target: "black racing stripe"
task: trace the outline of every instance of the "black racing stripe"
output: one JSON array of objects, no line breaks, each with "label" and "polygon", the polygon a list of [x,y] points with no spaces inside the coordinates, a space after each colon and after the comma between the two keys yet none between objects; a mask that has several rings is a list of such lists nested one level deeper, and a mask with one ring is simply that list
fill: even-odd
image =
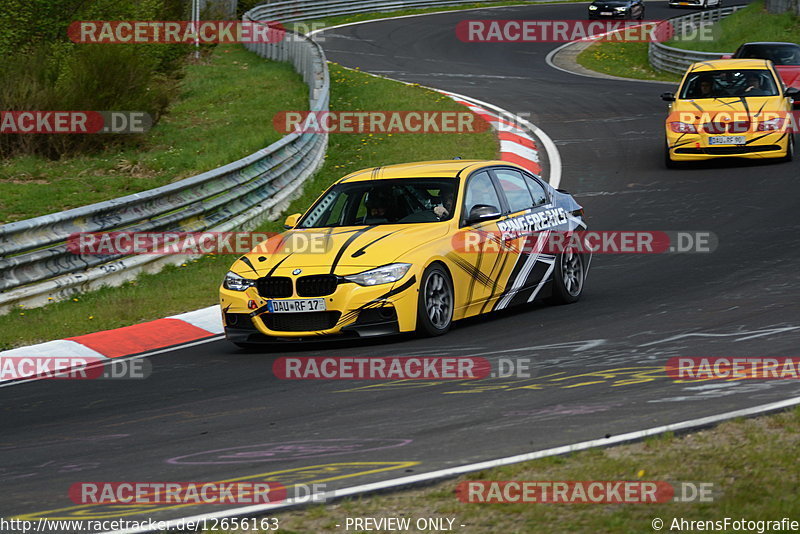
[{"label": "black racing stripe", "polygon": [[[529,299],[536,287],[545,275],[551,264],[544,262],[537,261],[531,271],[527,281],[511,299],[507,307],[510,308],[522,304],[527,303]],[[534,285],[533,281],[537,282]]]},{"label": "black racing stripe", "polygon": [[361,306],[342,315],[337,323],[338,325],[346,320],[357,316],[360,311],[368,308],[381,307],[384,305],[383,301],[388,298],[404,291],[413,286],[416,282],[416,276],[412,276],[411,278],[401,285],[392,289]]},{"label": "black racing stripe", "polygon": [[338,263],[348,247],[359,237],[367,231],[374,227],[367,226],[363,228],[356,231],[345,242],[340,248],[337,253],[333,261],[331,266],[330,273],[333,274]]},{"label": "black racing stripe", "polygon": [[268,277],[272,275],[280,265],[288,259],[293,253],[291,252],[285,256],[279,262],[274,265],[266,275],[266,277]]},{"label": "black racing stripe", "polygon": [[499,281],[498,277],[504,272],[506,264],[508,263],[508,259],[511,254],[509,253],[497,254],[503,257],[495,259],[495,264],[492,273],[496,267],[499,260],[502,259],[502,262],[498,271],[497,270],[498,276],[493,278],[493,283],[490,296],[484,302],[481,308],[481,313],[485,313],[490,301],[494,296],[497,292]]},{"label": "black racing stripe", "polygon": [[247,256],[242,256],[239,260],[246,264],[255,274],[259,274],[258,273],[254,266]]},{"label": "black racing stripe", "polygon": [[398,231],[391,232],[375,239],[362,247],[356,251],[350,256],[353,258],[358,257],[364,254],[367,248],[371,246],[381,240],[394,234],[400,230],[396,230]]},{"label": "black racing stripe", "polygon": [[[472,281],[476,281],[487,287],[491,287],[493,280],[476,265],[473,265],[464,259],[452,252],[450,252],[445,256],[458,267],[464,271],[470,276]],[[471,293],[468,297],[468,301],[471,300]]]}]

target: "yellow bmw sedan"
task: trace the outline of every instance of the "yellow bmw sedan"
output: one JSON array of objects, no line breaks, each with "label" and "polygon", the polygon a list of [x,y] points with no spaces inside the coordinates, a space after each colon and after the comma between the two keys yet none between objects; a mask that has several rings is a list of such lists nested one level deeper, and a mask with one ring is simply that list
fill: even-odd
[{"label": "yellow bmw sedan", "polygon": [[582,208],[568,193],[557,190],[524,168],[502,161],[451,160],[403,164],[367,169],[343,177],[322,194],[304,215],[289,215],[284,231],[235,261],[220,288],[220,301],[227,339],[240,346],[252,346],[262,342],[299,341],[324,338],[374,336],[416,331],[428,336],[447,333],[453,321],[547,297],[555,303],[577,302],[582,292],[591,255],[585,251],[554,252],[535,245],[552,232],[580,232],[586,229]]},{"label": "yellow bmw sedan", "polygon": [[669,115],[666,121],[665,165],[673,169],[678,163],[730,157],[790,161],[793,156],[794,145],[793,134],[796,130],[795,118],[792,114],[793,97],[797,97],[798,89],[787,89],[770,61],[758,59],[727,59],[696,63],[690,66],[683,78],[677,94],[663,93],[661,98],[670,103]]}]

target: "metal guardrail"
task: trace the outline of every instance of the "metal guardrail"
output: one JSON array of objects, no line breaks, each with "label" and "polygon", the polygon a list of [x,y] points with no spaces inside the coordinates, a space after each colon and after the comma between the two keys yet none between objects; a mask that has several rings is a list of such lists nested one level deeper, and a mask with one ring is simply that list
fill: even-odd
[{"label": "metal guardrail", "polygon": [[[692,63],[709,60],[719,59],[724,55],[732,52],[704,52],[671,47],[658,42],[650,42],[648,53],[650,65],[659,70],[680,74],[684,73]],[[714,23],[746,6],[740,5],[689,14],[668,19],[665,23],[672,24],[676,35],[684,35],[689,32]]]},{"label": "metal guardrail", "polygon": [[[105,285],[118,285],[144,271],[156,271],[164,265],[185,262],[188,257],[146,255],[132,256],[91,256],[72,254],[65,243],[71,234],[79,232],[135,231],[144,232],[249,230],[265,219],[277,217],[292,198],[299,194],[302,183],[321,166],[327,146],[327,134],[295,134],[286,136],[258,152],[217,169],[158,188],[83,207],[0,226],[0,314],[19,304],[35,306]],[[329,80],[325,54],[321,47],[308,37],[293,33],[279,43],[260,43],[247,46],[260,56],[292,63],[309,86],[311,111],[327,111],[329,102]]]}]

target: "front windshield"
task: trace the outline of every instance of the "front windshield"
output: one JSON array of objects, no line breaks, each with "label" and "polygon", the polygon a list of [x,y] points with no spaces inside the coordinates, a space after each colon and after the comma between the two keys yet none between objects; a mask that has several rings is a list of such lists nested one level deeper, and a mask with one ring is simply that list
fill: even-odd
[{"label": "front windshield", "polygon": [[742,48],[737,57],[742,58],[750,58],[771,60],[776,65],[800,65],[800,45],[787,44],[783,45],[775,45],[761,44],[759,45],[748,45]]},{"label": "front windshield", "polygon": [[314,205],[298,224],[298,228],[316,228],[346,226],[395,224],[426,223],[449,220],[453,215],[457,185],[456,178],[408,178],[410,179],[357,181],[342,183],[334,186]]},{"label": "front windshield", "polygon": [[689,74],[686,79],[681,89],[679,99],[695,99],[741,97],[776,96],[780,94],[770,71],[765,69],[755,69],[753,70],[734,70],[706,71]]}]

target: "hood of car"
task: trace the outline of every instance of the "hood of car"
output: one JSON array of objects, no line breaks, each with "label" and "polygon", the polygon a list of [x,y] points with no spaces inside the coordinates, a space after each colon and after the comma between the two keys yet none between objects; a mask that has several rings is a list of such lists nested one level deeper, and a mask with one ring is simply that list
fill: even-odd
[{"label": "hood of car", "polygon": [[423,244],[445,236],[450,226],[447,222],[415,224],[366,226],[291,230],[270,238],[234,263],[232,270],[246,277],[260,277],[280,271],[311,268],[314,273],[329,272],[336,274],[351,274],[373,267],[377,267],[399,261],[404,261],[403,254]]},{"label": "hood of car", "polygon": [[674,121],[676,113],[693,113],[696,117],[704,114],[733,113],[741,112],[755,114],[760,110],[765,111],[787,111],[786,100],[781,96],[773,96],[769,97],[728,97],[712,99],[682,100],[677,100],[673,103],[672,112],[670,119]]},{"label": "hood of car", "polygon": [[607,8],[624,7],[628,7],[628,0],[605,0],[601,1],[596,1],[591,4],[601,8]]}]

